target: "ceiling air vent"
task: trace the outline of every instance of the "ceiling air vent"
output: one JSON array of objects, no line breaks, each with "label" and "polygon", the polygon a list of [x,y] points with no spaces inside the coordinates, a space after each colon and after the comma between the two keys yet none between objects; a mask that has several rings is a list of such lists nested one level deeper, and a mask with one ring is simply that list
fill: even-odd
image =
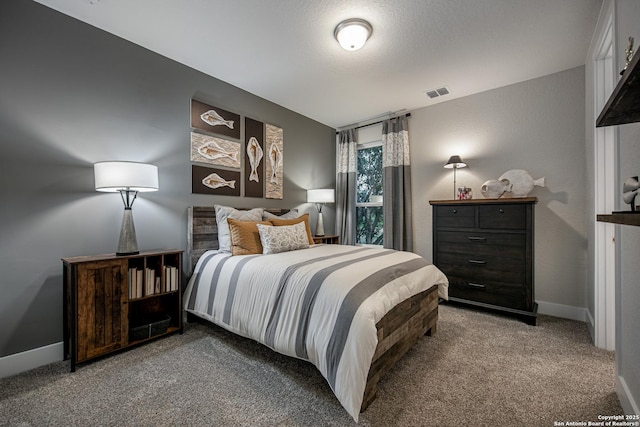
[{"label": "ceiling air vent", "polygon": [[443,87],[426,91],[426,93],[431,99],[435,98],[449,94],[450,92],[449,88],[446,86]]}]

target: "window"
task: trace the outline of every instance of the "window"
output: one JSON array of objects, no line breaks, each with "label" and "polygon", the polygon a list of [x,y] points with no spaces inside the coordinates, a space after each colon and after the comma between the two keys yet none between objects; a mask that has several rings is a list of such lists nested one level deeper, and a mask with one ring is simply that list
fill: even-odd
[{"label": "window", "polygon": [[356,235],[356,245],[372,245],[381,246],[383,242],[383,179],[382,156],[382,141],[358,145],[356,196],[356,214],[357,218]]}]

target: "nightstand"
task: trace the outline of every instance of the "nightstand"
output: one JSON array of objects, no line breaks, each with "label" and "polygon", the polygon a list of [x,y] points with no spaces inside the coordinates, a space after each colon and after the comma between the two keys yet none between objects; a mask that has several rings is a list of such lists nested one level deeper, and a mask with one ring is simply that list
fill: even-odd
[{"label": "nightstand", "polygon": [[182,250],[159,250],[124,256],[112,254],[63,258],[64,338],[64,359],[71,359],[71,372],[75,371],[77,364],[178,331],[183,332],[181,294]]},{"label": "nightstand", "polygon": [[314,243],[317,244],[322,244],[320,243],[329,244],[339,244],[339,236],[337,235],[326,235],[322,236],[313,236]]}]

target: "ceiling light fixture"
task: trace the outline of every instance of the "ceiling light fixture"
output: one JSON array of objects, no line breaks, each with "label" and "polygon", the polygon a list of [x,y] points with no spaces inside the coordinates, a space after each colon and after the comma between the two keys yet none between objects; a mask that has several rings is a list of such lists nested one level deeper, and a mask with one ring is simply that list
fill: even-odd
[{"label": "ceiling light fixture", "polygon": [[365,20],[357,18],[353,18],[340,22],[336,27],[334,33],[335,38],[344,49],[350,51],[354,51],[362,48],[372,33],[372,26]]}]

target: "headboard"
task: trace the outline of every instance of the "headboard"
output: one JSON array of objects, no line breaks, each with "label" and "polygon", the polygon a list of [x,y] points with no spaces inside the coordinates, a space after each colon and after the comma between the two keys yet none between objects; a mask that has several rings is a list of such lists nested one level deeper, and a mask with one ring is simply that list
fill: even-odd
[{"label": "headboard", "polygon": [[[219,249],[217,225],[214,206],[196,206],[188,207],[187,248],[187,271],[191,274],[202,254],[208,250]],[[290,209],[274,209],[270,208],[264,210],[277,215],[287,213]],[[250,208],[237,208],[240,209],[252,209]]]}]

